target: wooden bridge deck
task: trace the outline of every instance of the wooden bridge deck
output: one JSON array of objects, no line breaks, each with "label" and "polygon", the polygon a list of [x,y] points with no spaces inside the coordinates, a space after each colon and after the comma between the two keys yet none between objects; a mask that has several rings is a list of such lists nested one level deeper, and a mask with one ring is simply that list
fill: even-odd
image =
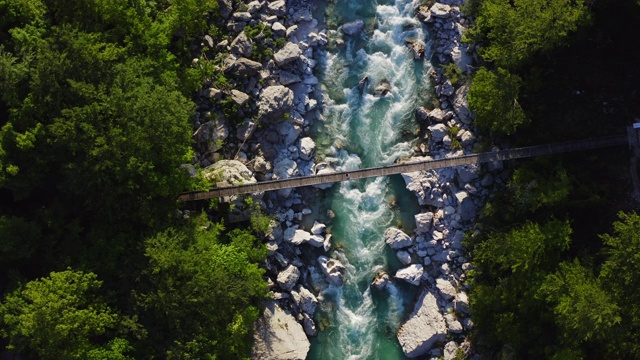
[{"label": "wooden bridge deck", "polygon": [[473,154],[447,158],[417,162],[409,162],[345,172],[337,172],[328,174],[297,177],[281,180],[274,180],[228,187],[215,188],[208,191],[189,192],[181,194],[177,199],[181,201],[188,201],[201,200],[236,195],[269,191],[353,180],[442,168],[507,160],[577,151],[624,145],[628,143],[628,138],[626,134],[621,135],[559,143]]}]

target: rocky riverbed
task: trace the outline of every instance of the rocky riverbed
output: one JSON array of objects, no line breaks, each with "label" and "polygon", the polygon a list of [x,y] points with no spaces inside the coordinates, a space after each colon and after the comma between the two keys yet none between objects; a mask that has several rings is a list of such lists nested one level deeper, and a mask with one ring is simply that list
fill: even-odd
[{"label": "rocky riverbed", "polygon": [[[234,7],[230,0],[220,0],[221,10],[230,37],[214,45],[211,36],[205,35],[200,46],[217,50],[224,57],[216,70],[229,78],[230,88],[217,88],[213,79],[202,88],[194,123],[194,137],[197,154],[192,165],[204,167],[204,176],[221,185],[279,179],[335,171],[331,160],[316,162],[316,145],[311,132],[314,122],[321,120],[323,95],[316,76],[317,62],[313,56],[326,46],[343,46],[340,36],[355,36],[366,29],[362,20],[341,25],[342,34],[330,34],[313,16],[313,5],[305,1],[254,1]],[[416,194],[422,211],[415,216],[416,228],[410,235],[397,228],[388,228],[382,240],[397,252],[397,259],[406,266],[392,275],[381,271],[372,281],[372,287],[380,291],[394,281],[404,281],[419,288],[419,295],[412,313],[400,328],[397,336],[403,351],[409,357],[453,358],[458,351],[469,354],[471,350],[465,335],[473,326],[469,316],[465,282],[466,272],[473,267],[466,259],[462,240],[485,200],[494,181],[500,181],[500,164],[491,164],[486,172],[473,166],[403,174],[407,188]],[[320,219],[311,206],[316,196],[314,190],[284,190],[255,196],[278,221],[267,238],[268,258],[265,264],[273,299],[257,326],[254,357],[262,359],[304,359],[309,349],[308,336],[316,336],[318,329],[314,317],[319,301],[316,290],[311,284],[320,282],[342,286],[346,270],[340,259],[344,256],[332,246],[332,235],[325,224],[308,219]],[[463,72],[470,72],[474,54],[460,41],[468,23],[459,10],[465,0],[443,0],[430,6],[422,6],[414,10],[431,32],[432,42],[428,44],[418,38],[406,44],[419,61],[433,49],[431,60],[435,67],[432,75],[437,100],[432,108],[419,108],[415,115],[421,129],[414,156],[406,161],[420,161],[470,153],[476,145],[472,115],[465,100],[469,85],[452,83],[441,66],[452,62]],[[231,220],[243,220],[248,210],[239,198],[224,199],[235,204]],[[270,29],[271,42],[264,36],[247,37],[247,28]],[[232,103],[238,111],[234,119],[225,115],[221,103]],[[382,82],[375,85],[374,94],[385,97],[391,86]],[[266,45],[272,56],[260,57],[255,52],[257,42]],[[193,62],[196,67],[202,59],[196,57]]]}]

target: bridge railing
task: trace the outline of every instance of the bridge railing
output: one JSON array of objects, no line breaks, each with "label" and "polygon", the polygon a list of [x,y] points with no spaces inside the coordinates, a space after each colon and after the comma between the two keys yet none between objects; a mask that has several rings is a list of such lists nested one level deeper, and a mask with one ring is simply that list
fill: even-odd
[{"label": "bridge railing", "polygon": [[215,188],[205,191],[187,192],[180,195],[177,200],[184,201],[190,201],[269,191],[361,179],[366,178],[406,173],[450,167],[460,166],[538,156],[624,145],[628,143],[628,138],[626,134],[597,138],[550,144],[465,155],[453,157],[395,164],[378,167],[337,172],[326,174],[265,181],[257,183]]}]

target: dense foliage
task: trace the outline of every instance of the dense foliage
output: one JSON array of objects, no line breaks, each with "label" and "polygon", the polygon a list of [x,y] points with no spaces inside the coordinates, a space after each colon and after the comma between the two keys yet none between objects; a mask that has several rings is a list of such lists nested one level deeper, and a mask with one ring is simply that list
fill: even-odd
[{"label": "dense foliage", "polygon": [[475,124],[481,128],[506,134],[511,134],[521,125],[527,122],[525,114],[517,100],[521,85],[521,79],[516,75],[510,74],[507,70],[500,68],[495,72],[490,71],[485,68],[480,68],[473,78],[473,81],[468,94],[469,105],[476,115]]},{"label": "dense foliage", "polygon": [[204,218],[176,218],[176,194],[195,185],[179,165],[191,160],[191,117],[194,112],[193,92],[200,87],[204,77],[212,77],[211,66],[192,66],[192,43],[206,33],[221,38],[216,26],[217,0],[82,0],[67,2],[47,0],[0,0],[0,275],[4,301],[0,306],[0,343],[27,359],[247,358],[251,342],[250,330],[267,288],[257,264],[267,255],[261,240],[270,222],[254,208],[252,226],[236,229],[209,222]]},{"label": "dense foliage", "polygon": [[584,0],[484,0],[470,4],[477,19],[467,38],[482,45],[479,52],[483,59],[497,69],[489,70],[483,67],[474,75],[469,95],[469,106],[477,115],[477,125],[481,128],[505,134],[511,134],[519,127],[527,122],[527,118],[518,101],[522,84],[522,80],[514,72],[523,67],[533,56],[553,49],[568,42],[569,36],[589,21],[590,16]]},{"label": "dense foliage", "polygon": [[486,39],[486,44],[480,49],[480,54],[484,59],[493,63],[497,66],[513,70],[517,68],[530,59],[537,52],[549,51],[559,45],[566,43],[569,34],[575,31],[589,20],[589,13],[584,0],[483,0],[479,7],[475,27],[470,35],[477,40]]},{"label": "dense foliage", "polygon": [[[475,268],[472,273],[471,312],[476,328],[473,336],[478,349],[488,358],[521,359],[640,359],[637,334],[640,317],[635,305],[640,299],[638,257],[640,253],[640,218],[635,212],[638,203],[628,197],[631,192],[628,157],[624,147],[513,162],[505,185],[483,209],[476,236],[469,237],[467,244]],[[480,53],[488,63],[477,72],[468,101],[479,113],[503,109],[517,98],[527,122],[512,129],[510,137],[505,130],[493,138],[510,146],[529,145],[623,133],[630,120],[638,114],[635,91],[640,72],[629,66],[640,59],[638,50],[621,51],[612,62],[612,51],[640,33],[640,10],[635,1],[601,1],[588,3],[563,1],[504,1],[485,0],[471,2],[471,9],[478,18],[472,37],[484,46]],[[500,94],[512,87],[504,85],[488,87],[486,78],[496,78],[501,75],[506,78],[518,76],[518,94],[500,102]],[[550,16],[560,16],[565,25],[561,32],[552,26],[536,27],[530,21],[546,22]],[[473,91],[488,95],[482,103],[472,96]],[[534,7],[544,3],[541,13]],[[592,20],[591,27],[585,27],[588,18]],[[480,115],[477,126],[484,126]],[[509,126],[504,121],[495,126]],[[509,118],[502,115],[497,122]]]}]

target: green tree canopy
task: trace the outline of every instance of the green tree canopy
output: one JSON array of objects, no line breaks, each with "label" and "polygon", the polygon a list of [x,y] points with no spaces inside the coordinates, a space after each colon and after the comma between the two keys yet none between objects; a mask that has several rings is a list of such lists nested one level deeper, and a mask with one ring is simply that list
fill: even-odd
[{"label": "green tree canopy", "polygon": [[129,359],[125,354],[132,349],[125,339],[117,336],[124,330],[122,324],[123,318],[108,307],[98,294],[102,283],[95,274],[69,270],[60,272],[52,272],[48,277],[35,280],[8,294],[0,307],[0,334],[9,340],[8,348],[19,352],[30,351],[38,355],[42,360],[73,359]]},{"label": "green tree canopy", "polygon": [[517,100],[522,83],[521,79],[517,75],[511,74],[506,70],[501,68],[494,72],[490,71],[483,67],[479,69],[473,78],[471,86],[468,94],[468,98],[470,109],[475,112],[476,117],[475,124],[480,128],[505,134],[511,134],[520,126],[528,122],[525,114]]},{"label": "green tree canopy", "polygon": [[471,34],[477,38],[486,38],[489,42],[479,51],[482,57],[500,67],[515,70],[537,52],[548,51],[561,44],[565,43],[570,34],[589,21],[589,12],[584,0],[483,0],[479,9],[475,27]]},{"label": "green tree canopy", "polygon": [[613,327],[621,321],[620,308],[603,288],[600,283],[593,275],[590,270],[586,268],[577,260],[560,264],[560,269],[555,273],[548,275],[544,283],[540,288],[539,295],[554,305],[554,312],[558,326],[561,330],[561,336],[565,344],[574,346],[584,341],[605,339]]},{"label": "green tree canopy", "polygon": [[636,212],[628,213],[619,212],[618,216],[620,220],[613,223],[613,234],[606,234],[601,236],[605,246],[606,259],[602,266],[599,278],[603,286],[624,312],[620,326],[609,337],[607,347],[610,358],[617,358],[640,359],[640,217]]},{"label": "green tree canopy", "polygon": [[238,229],[230,233],[226,243],[221,242],[223,225],[209,223],[202,220],[191,229],[181,230],[170,229],[146,240],[146,255],[150,262],[147,277],[146,290],[139,294],[139,304],[144,310],[143,320],[152,333],[161,338],[150,337],[149,349],[158,357],[172,359],[196,358],[201,359],[241,359],[250,355],[253,324],[259,314],[257,306],[267,293],[266,283],[262,278],[264,271],[254,262],[265,258],[266,252],[264,246],[245,230]]}]

